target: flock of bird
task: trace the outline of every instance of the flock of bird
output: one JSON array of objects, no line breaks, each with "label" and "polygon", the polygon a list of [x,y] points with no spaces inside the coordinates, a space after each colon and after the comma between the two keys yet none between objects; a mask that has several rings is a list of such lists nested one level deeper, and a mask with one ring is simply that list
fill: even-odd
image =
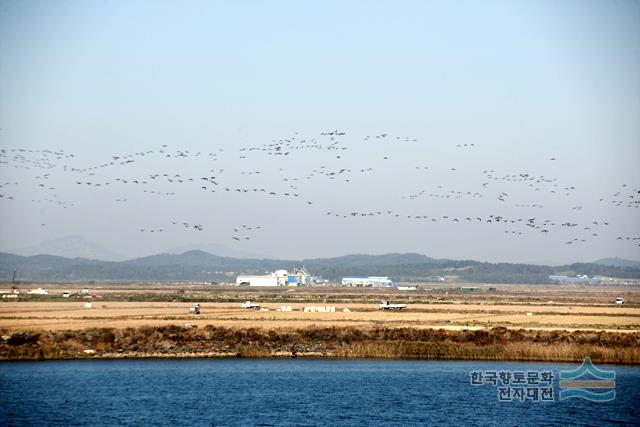
[{"label": "flock of bird", "polygon": [[[347,194],[355,206],[362,206],[358,197],[371,178],[375,185],[393,180],[393,169],[386,166],[396,154],[389,144],[420,147],[418,138],[392,135],[388,132],[372,134],[347,142],[347,131],[336,130],[322,132],[314,138],[303,138],[299,133],[260,144],[241,147],[200,151],[163,145],[155,149],[113,155],[98,164],[83,165],[79,156],[60,150],[40,150],[20,148],[0,148],[0,177],[7,181],[0,184],[0,203],[13,203],[24,198],[35,204],[43,204],[62,209],[75,209],[79,203],[73,199],[75,191],[90,191],[121,206],[130,202],[136,193],[164,199],[173,206],[175,197],[218,197],[222,194],[247,195],[291,201],[301,207],[315,209],[329,217],[350,220],[380,217],[399,221],[492,227],[509,236],[522,236],[534,233],[545,235],[571,230],[573,234],[564,244],[580,245],[601,237],[611,225],[607,218],[586,219],[583,204],[566,209],[567,219],[557,219],[558,206],[547,216],[548,203],[554,203],[554,197],[573,200],[579,190],[575,183],[564,183],[559,178],[522,171],[476,170],[475,180],[468,180],[468,189],[452,188],[451,182],[461,182],[433,171],[435,165],[450,174],[466,173],[474,164],[454,165],[403,164],[399,166],[416,174],[408,181],[402,179],[397,182],[395,194],[384,194],[375,208],[341,209],[331,205],[332,194]],[[595,204],[608,205],[607,209],[640,209],[640,189],[623,183],[608,195],[594,198]],[[150,213],[149,224],[138,224],[134,229],[141,233],[159,233],[179,229],[192,232],[220,231],[215,223],[203,224],[176,218],[155,226]],[[243,224],[226,229],[227,238],[239,242],[255,239],[268,224],[258,226]],[[640,236],[629,234],[615,236],[616,241],[628,241],[640,246]],[[450,147],[461,150],[481,150],[476,143],[463,143]],[[474,213],[470,213],[475,200],[484,204]],[[220,209],[235,209],[226,202],[221,200]],[[296,162],[313,165],[307,168],[295,167]],[[170,168],[162,171],[148,170],[160,166]],[[425,188],[408,192],[417,185]],[[545,161],[558,162],[554,156]],[[261,156],[276,156],[270,160]],[[357,181],[359,186],[348,188]],[[261,168],[255,164],[270,166]],[[394,208],[379,208],[383,205]]]}]

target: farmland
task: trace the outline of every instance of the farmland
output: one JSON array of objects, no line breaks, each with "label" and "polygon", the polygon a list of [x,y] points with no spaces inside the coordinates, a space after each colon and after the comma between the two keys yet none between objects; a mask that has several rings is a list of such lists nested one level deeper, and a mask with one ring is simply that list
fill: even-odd
[{"label": "farmland", "polygon": [[[460,287],[402,292],[395,289],[353,289],[335,288],[255,289],[231,287],[207,288],[195,286],[170,286],[142,289],[134,285],[96,285],[82,298],[61,298],[62,286],[49,286],[49,296],[22,297],[16,301],[0,303],[0,329],[3,335],[2,358],[30,358],[34,357],[61,358],[90,355],[104,357],[171,357],[236,356],[240,354],[251,357],[305,355],[340,357],[430,357],[519,359],[570,360],[585,352],[600,351],[604,360],[626,363],[640,363],[637,341],[640,337],[640,291],[634,287],[575,287],[561,290],[551,287],[521,286],[483,287],[465,291]],[[115,336],[145,345],[120,347],[114,344],[82,343],[85,334]],[[223,331],[225,346],[202,344],[198,334],[214,330]],[[408,304],[408,308],[399,312],[379,311],[378,304],[381,299]],[[436,353],[424,339],[435,339],[431,334],[449,334],[440,344]],[[621,345],[617,349],[587,337],[603,335]],[[300,351],[291,351],[297,344],[293,336],[305,337],[311,331],[320,331],[312,341],[300,338]],[[258,310],[242,309],[241,304],[245,299],[261,304]],[[334,312],[307,312],[304,307],[334,307]],[[200,303],[201,314],[190,313],[189,308],[195,303]],[[503,338],[476,341],[486,333]],[[625,297],[625,305],[612,302],[620,295]],[[82,295],[80,288],[70,290],[78,296]],[[360,338],[343,341],[342,335]],[[200,343],[195,346],[188,344],[191,338]],[[164,344],[153,344],[153,335]],[[61,332],[68,340],[59,341]],[[130,337],[143,335],[140,341]],[[29,341],[28,336],[41,338]],[[162,333],[173,329],[173,334]]]}]

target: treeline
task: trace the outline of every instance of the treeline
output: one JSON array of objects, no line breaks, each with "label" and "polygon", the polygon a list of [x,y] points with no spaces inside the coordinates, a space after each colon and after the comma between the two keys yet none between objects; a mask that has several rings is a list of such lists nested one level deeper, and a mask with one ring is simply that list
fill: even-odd
[{"label": "treeline", "polygon": [[640,279],[640,267],[617,267],[592,263],[574,264],[557,267],[523,264],[497,263],[483,263],[470,260],[437,260],[418,254],[352,255],[337,258],[304,260],[239,259],[215,256],[201,251],[192,251],[177,255],[164,254],[120,262],[112,262],[82,259],[74,259],[45,255],[27,257],[0,253],[0,280],[10,281],[15,269],[19,281],[83,281],[98,280],[121,281],[203,281],[210,282],[233,281],[238,274],[262,274],[281,269],[291,270],[304,264],[310,272],[335,282],[346,276],[388,276],[395,281],[423,281],[432,276],[455,276],[463,281],[481,283],[507,283],[540,284],[549,282],[548,276],[554,274],[581,275]]},{"label": "treeline", "polygon": [[328,265],[321,261],[309,264],[313,272],[332,280],[339,280],[345,276],[388,276],[395,281],[422,281],[433,276],[455,276],[463,281],[475,283],[538,284],[549,283],[549,275],[561,274],[571,276],[580,275],[587,275],[591,277],[597,275],[629,279],[640,279],[640,267],[618,267],[587,263],[578,263],[560,266],[551,266],[524,264],[495,263],[484,263],[467,260],[433,260],[429,262],[415,263],[401,263],[360,266]]}]

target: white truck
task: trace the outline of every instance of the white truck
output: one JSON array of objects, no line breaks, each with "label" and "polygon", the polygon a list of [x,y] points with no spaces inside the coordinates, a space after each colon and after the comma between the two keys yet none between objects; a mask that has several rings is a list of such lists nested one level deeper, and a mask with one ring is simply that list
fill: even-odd
[{"label": "white truck", "polygon": [[197,302],[194,306],[190,307],[189,312],[190,313],[196,314],[199,315],[200,313],[200,304],[198,303]]},{"label": "white truck", "polygon": [[258,310],[260,309],[260,305],[247,300],[242,303],[241,307],[245,309],[249,309]]},{"label": "white truck", "polygon": [[382,300],[380,304],[379,305],[379,310],[394,310],[398,311],[402,310],[408,306],[405,304],[391,304],[386,300]]}]

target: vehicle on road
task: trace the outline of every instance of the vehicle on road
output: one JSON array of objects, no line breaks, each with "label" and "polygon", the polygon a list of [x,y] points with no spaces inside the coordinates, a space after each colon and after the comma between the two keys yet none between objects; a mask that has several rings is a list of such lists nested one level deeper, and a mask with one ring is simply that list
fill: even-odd
[{"label": "vehicle on road", "polygon": [[260,309],[260,305],[255,303],[253,303],[250,301],[244,301],[241,306],[242,308],[249,309],[259,310]]},{"label": "vehicle on road", "polygon": [[200,314],[200,307],[199,303],[197,303],[189,309],[189,312],[195,314]]},{"label": "vehicle on road", "polygon": [[386,300],[382,300],[380,304],[379,305],[379,309],[382,310],[394,310],[399,311],[405,309],[407,306],[407,304],[391,304]]}]

